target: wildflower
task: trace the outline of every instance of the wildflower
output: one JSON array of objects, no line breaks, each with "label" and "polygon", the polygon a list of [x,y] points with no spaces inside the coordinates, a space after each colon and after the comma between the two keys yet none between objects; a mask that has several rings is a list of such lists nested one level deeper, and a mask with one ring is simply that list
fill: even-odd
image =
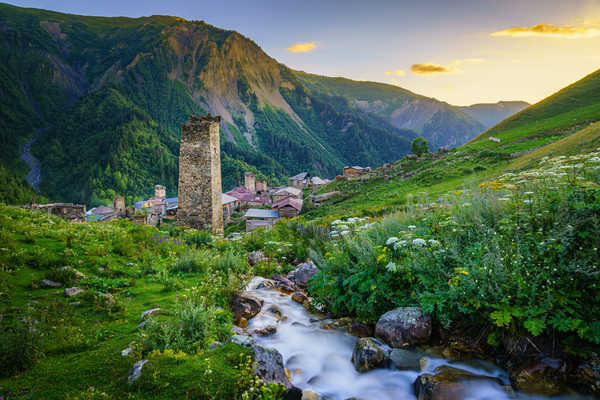
[{"label": "wildflower", "polygon": [[421,247],[426,245],[426,241],[425,240],[420,238],[417,238],[412,241],[412,245],[415,247]]},{"label": "wildflower", "polygon": [[531,195],[535,193],[531,191],[527,191],[523,193],[526,195]]},{"label": "wildflower", "polygon": [[387,239],[386,244],[388,246],[398,241],[399,239],[396,237],[391,237]]},{"label": "wildflower", "polygon": [[387,271],[392,273],[397,271],[397,265],[393,262],[390,261],[385,267]]},{"label": "wildflower", "polygon": [[404,247],[409,243],[405,240],[401,240],[395,243],[394,244],[394,250],[398,250],[400,248]]},{"label": "wildflower", "polygon": [[345,230],[341,232],[340,231],[340,235],[344,236],[349,234],[350,232],[347,230]]},{"label": "wildflower", "polygon": [[428,240],[429,245],[434,246],[439,246],[440,244],[440,242],[434,239],[429,239],[431,240]]},{"label": "wildflower", "polygon": [[416,226],[414,225],[410,225],[409,224],[408,229],[412,230],[416,229]]}]

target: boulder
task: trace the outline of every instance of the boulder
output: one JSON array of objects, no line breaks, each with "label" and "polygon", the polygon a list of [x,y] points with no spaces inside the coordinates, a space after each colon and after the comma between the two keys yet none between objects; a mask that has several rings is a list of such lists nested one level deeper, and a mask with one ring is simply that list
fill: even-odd
[{"label": "boulder", "polygon": [[84,292],[84,290],[78,287],[72,287],[70,288],[65,288],[65,294],[67,297],[71,297],[75,296]]},{"label": "boulder", "polygon": [[222,343],[218,341],[215,341],[211,343],[208,348],[209,350],[213,350],[222,345]]},{"label": "boulder", "polygon": [[348,329],[348,332],[352,335],[358,337],[369,337],[373,336],[373,329],[371,326],[358,322],[354,321],[356,322],[352,322]]},{"label": "boulder", "polygon": [[488,381],[496,384],[500,386],[502,382],[496,378],[488,377],[474,374],[470,372],[444,365],[436,368],[433,374],[425,374],[421,375],[415,380],[414,385],[415,394],[418,400],[463,400],[466,396],[466,391],[469,386],[469,381]]},{"label": "boulder", "polygon": [[62,286],[63,284],[59,282],[56,282],[48,279],[44,279],[41,281],[42,285],[42,286],[50,288],[58,288]]},{"label": "boulder", "polygon": [[272,279],[280,284],[280,286],[284,286],[287,287],[292,288],[294,285],[293,281],[282,275],[278,274],[273,274],[272,277]]},{"label": "boulder", "polygon": [[301,400],[302,398],[302,394],[303,394],[302,390],[296,387],[291,387],[290,389],[286,390],[286,391],[283,396],[283,400]]},{"label": "boulder", "polygon": [[60,271],[64,271],[70,273],[75,279],[80,280],[87,279],[87,275],[72,267],[68,266],[64,266],[59,269]]},{"label": "boulder", "polygon": [[293,278],[296,284],[301,287],[306,287],[308,281],[315,275],[319,272],[318,268],[312,261],[308,261],[298,266],[298,267],[293,273]]},{"label": "boulder", "polygon": [[277,329],[277,327],[273,325],[269,325],[262,329],[258,330],[254,330],[254,334],[258,335],[259,336],[270,336],[276,333]]},{"label": "boulder", "polygon": [[302,292],[296,291],[298,292],[293,293],[291,297],[294,301],[300,304],[302,304],[307,300],[307,296]]},{"label": "boulder", "polygon": [[266,311],[276,317],[277,320],[279,321],[287,319],[283,314],[281,310],[278,306],[273,304],[274,305],[269,306],[267,310]]},{"label": "boulder", "polygon": [[226,341],[243,346],[248,347],[253,351],[255,363],[254,374],[262,379],[266,383],[282,384],[286,389],[291,389],[292,387],[283,363],[283,357],[276,349],[263,346],[259,344],[252,337],[239,335],[234,335]]},{"label": "boulder", "polygon": [[264,278],[259,276],[254,276],[248,284],[246,288],[248,291],[265,288],[270,288],[278,286],[278,284],[276,281]]},{"label": "boulder", "polygon": [[306,389],[302,391],[302,395],[301,400],[319,400],[319,394],[313,391]]},{"label": "boulder", "polygon": [[352,359],[355,369],[359,372],[365,372],[376,368],[385,366],[386,360],[386,353],[373,338],[360,338],[356,343],[353,350]]},{"label": "boulder", "polygon": [[510,378],[511,382],[516,389],[528,393],[546,396],[552,396],[562,392],[566,381],[566,364],[563,360],[550,358],[543,358],[525,364],[518,367],[510,373]]},{"label": "boulder", "polygon": [[246,318],[242,317],[237,320],[236,321],[236,325],[241,328],[246,328],[248,326],[248,322]]},{"label": "boulder", "polygon": [[321,329],[332,330],[349,330],[350,326],[352,322],[350,318],[346,317],[345,317],[333,320],[322,321],[324,322],[321,325]]},{"label": "boulder", "polygon": [[152,308],[141,313],[140,321],[144,320],[147,317],[149,317],[153,315],[157,314],[162,310],[159,308]]},{"label": "boulder", "polygon": [[263,304],[263,300],[249,294],[245,293],[233,295],[231,302],[231,307],[235,320],[239,320],[242,318],[250,319],[256,315],[260,312]]},{"label": "boulder", "polygon": [[133,350],[131,347],[129,347],[121,351],[121,355],[124,357],[128,356]]},{"label": "boulder", "polygon": [[129,372],[128,377],[128,384],[131,385],[141,376],[143,366],[149,361],[145,359],[144,359],[135,363]]},{"label": "boulder", "polygon": [[264,252],[260,250],[248,253],[248,262],[251,266],[255,266],[257,264],[265,258]]},{"label": "boulder", "polygon": [[401,349],[392,349],[389,356],[391,362],[394,367],[400,370],[413,370],[417,371],[421,370],[421,362],[422,354],[418,353],[418,352]]},{"label": "boulder", "polygon": [[263,281],[257,285],[257,289],[269,288],[269,289],[278,287],[279,285],[279,283],[277,281],[268,279],[263,279]]},{"label": "boulder", "polygon": [[403,347],[408,345],[426,343],[430,340],[432,325],[432,321],[430,316],[423,313],[420,307],[399,307],[382,315],[378,321],[375,328],[375,336],[381,339],[392,347]]}]

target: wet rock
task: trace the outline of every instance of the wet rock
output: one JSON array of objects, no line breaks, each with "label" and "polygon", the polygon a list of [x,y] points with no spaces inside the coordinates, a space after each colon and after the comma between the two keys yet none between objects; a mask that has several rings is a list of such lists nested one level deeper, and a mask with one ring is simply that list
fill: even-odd
[{"label": "wet rock", "polygon": [[56,282],[48,279],[44,279],[41,281],[42,285],[43,286],[49,288],[58,288],[62,286],[63,284],[59,282]]},{"label": "wet rock", "polygon": [[129,348],[127,348],[121,351],[121,355],[124,357],[128,356],[133,350],[130,346]]},{"label": "wet rock", "polygon": [[358,322],[354,321],[356,322],[352,322],[348,329],[348,332],[352,335],[358,337],[369,337],[373,336],[373,329],[372,327],[362,323]]},{"label": "wet rock", "polygon": [[160,313],[161,309],[159,308],[153,308],[142,312],[140,319],[140,321],[145,319],[146,318],[156,314]]},{"label": "wet rock", "polygon": [[416,370],[414,371],[422,370],[421,365],[421,361],[422,355],[418,352],[401,349],[393,349],[390,353],[389,357],[391,362],[394,367],[400,370]]},{"label": "wet rock", "polygon": [[65,288],[65,290],[64,292],[67,297],[72,297],[85,292],[84,291],[84,290],[78,287],[73,287],[69,288]]},{"label": "wet rock", "polygon": [[313,391],[306,389],[304,391],[303,389],[301,400],[319,400],[319,394]]},{"label": "wet rock", "polygon": [[548,396],[552,396],[561,393],[566,382],[566,364],[563,360],[550,358],[542,358],[542,359],[530,362],[511,371],[510,376],[511,382],[517,390],[533,394]]},{"label": "wet rock", "polygon": [[299,267],[293,272],[293,277],[296,284],[301,287],[306,287],[308,281],[315,275],[319,272],[318,268],[312,261],[308,261],[298,266]]},{"label": "wet rock", "polygon": [[257,285],[257,289],[270,288],[275,288],[279,286],[279,283],[273,280],[268,279],[264,279],[262,282]]},{"label": "wet rock", "polygon": [[236,325],[241,328],[246,328],[248,326],[248,322],[246,318],[242,317],[236,321]]},{"label": "wet rock", "polygon": [[251,266],[255,266],[257,264],[265,258],[264,252],[260,250],[256,251],[254,251],[248,254],[248,262]]},{"label": "wet rock", "polygon": [[263,304],[263,300],[249,294],[245,293],[233,295],[231,302],[231,307],[234,317],[236,321],[242,318],[250,319],[256,315],[260,312]]},{"label": "wet rock", "polygon": [[386,353],[373,338],[360,338],[356,343],[353,350],[352,361],[355,367],[358,372],[365,372],[385,365],[386,361]]},{"label": "wet rock", "polygon": [[283,400],[301,400],[302,398],[302,394],[303,394],[302,390],[296,387],[292,387],[286,391],[283,396]]},{"label": "wet rock", "polygon": [[129,372],[128,377],[128,384],[131,385],[141,376],[143,366],[149,361],[145,359],[144,359],[135,363],[132,368]]},{"label": "wet rock", "polygon": [[263,336],[270,336],[276,333],[277,329],[277,327],[273,325],[271,325],[259,330],[254,330],[254,332],[256,335]]},{"label": "wet rock", "polygon": [[500,386],[502,382],[495,378],[478,375],[459,369],[448,366],[440,366],[434,370],[434,374],[425,374],[421,375],[415,380],[414,385],[415,394],[418,400],[461,400],[465,398],[466,390],[469,386],[469,381],[488,381],[496,384]]},{"label": "wet rock", "polygon": [[271,305],[266,311],[276,317],[278,321],[284,320],[287,319],[283,314],[280,308],[276,305]]},{"label": "wet rock", "polygon": [[294,285],[293,281],[282,275],[278,274],[273,274],[272,277],[273,280],[277,282],[282,286],[288,287],[292,288]]},{"label": "wet rock", "polygon": [[582,363],[576,367],[572,377],[573,383],[576,387],[582,391],[596,395],[600,395],[600,357],[597,355],[592,358]]},{"label": "wet rock", "polygon": [[233,343],[241,346],[250,347],[256,344],[256,340],[253,338],[249,336],[243,335],[233,335],[225,342],[229,343]]},{"label": "wet rock", "polygon": [[247,291],[265,288],[269,288],[278,286],[278,283],[276,281],[268,279],[258,276],[254,276],[248,284],[246,288]]},{"label": "wet rock", "polygon": [[289,389],[291,385],[288,375],[286,373],[283,362],[283,356],[275,349],[255,344],[251,347],[254,353],[255,365],[254,373],[267,383],[278,383]]},{"label": "wet rock", "polygon": [[306,295],[302,292],[296,291],[298,292],[293,293],[291,297],[294,301],[300,304],[302,304],[308,299]]},{"label": "wet rock", "polygon": [[[321,328],[323,329],[330,330],[348,330],[352,322],[353,321],[349,318],[346,317],[338,319],[332,321],[332,320],[325,321],[321,324]],[[310,306],[310,303],[307,305]]]},{"label": "wet rock", "polygon": [[420,307],[399,307],[382,315],[376,325],[375,330],[375,336],[381,339],[392,347],[402,347],[414,344],[425,343],[429,341],[431,335],[432,325],[431,317],[423,313]]},{"label": "wet rock", "polygon": [[211,343],[208,347],[209,350],[213,350],[222,345],[222,343],[217,341],[215,341]]},{"label": "wet rock", "polygon": [[286,295],[287,295],[291,294],[295,292],[295,289],[291,287],[287,286],[279,286],[278,289],[280,292]]}]

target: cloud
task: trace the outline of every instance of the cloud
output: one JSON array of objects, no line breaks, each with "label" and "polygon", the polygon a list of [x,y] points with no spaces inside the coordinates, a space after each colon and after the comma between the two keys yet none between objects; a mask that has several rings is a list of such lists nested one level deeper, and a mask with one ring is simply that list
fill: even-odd
[{"label": "cloud", "polygon": [[600,36],[600,29],[587,27],[557,26],[546,24],[539,24],[531,27],[515,27],[491,33],[491,36],[527,37],[565,38],[570,38],[574,39],[581,38],[590,38]]},{"label": "cloud", "polygon": [[295,53],[302,52],[308,52],[316,49],[317,46],[316,46],[315,42],[306,42],[304,43],[298,43],[294,45],[287,48],[287,50],[288,50]]},{"label": "cloud", "polygon": [[386,76],[387,75],[392,75],[403,76],[407,73],[403,70],[397,69],[399,70],[389,70],[385,71]]},{"label": "cloud", "polygon": [[431,63],[422,63],[418,64],[413,64],[410,69],[413,74],[418,75],[427,75],[441,73],[449,73],[454,72],[454,68],[435,64]]}]

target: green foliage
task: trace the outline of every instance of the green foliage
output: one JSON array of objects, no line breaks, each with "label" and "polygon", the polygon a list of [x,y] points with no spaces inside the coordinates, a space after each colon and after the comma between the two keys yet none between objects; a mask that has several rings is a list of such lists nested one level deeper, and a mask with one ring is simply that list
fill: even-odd
[{"label": "green foliage", "polygon": [[374,321],[392,307],[419,304],[446,327],[456,321],[482,326],[490,322],[499,330],[489,340],[494,343],[503,335],[525,332],[534,336],[557,332],[564,338],[571,336],[596,344],[600,343],[597,326],[600,315],[594,305],[598,300],[598,277],[599,225],[596,216],[600,207],[600,198],[598,166],[600,162],[597,152],[565,158],[545,159],[538,169],[517,174],[506,174],[500,180],[483,183],[477,191],[456,191],[443,197],[444,207],[432,205],[425,199],[407,204],[404,213],[389,217],[366,232],[347,236],[327,245],[314,257],[321,270],[320,276],[311,281],[311,294],[337,315],[355,315],[362,319]]},{"label": "green foliage", "polygon": [[429,150],[427,140],[426,140],[422,137],[417,137],[412,141],[411,146],[411,152],[416,155],[418,156],[422,156],[424,154],[429,153]]}]

